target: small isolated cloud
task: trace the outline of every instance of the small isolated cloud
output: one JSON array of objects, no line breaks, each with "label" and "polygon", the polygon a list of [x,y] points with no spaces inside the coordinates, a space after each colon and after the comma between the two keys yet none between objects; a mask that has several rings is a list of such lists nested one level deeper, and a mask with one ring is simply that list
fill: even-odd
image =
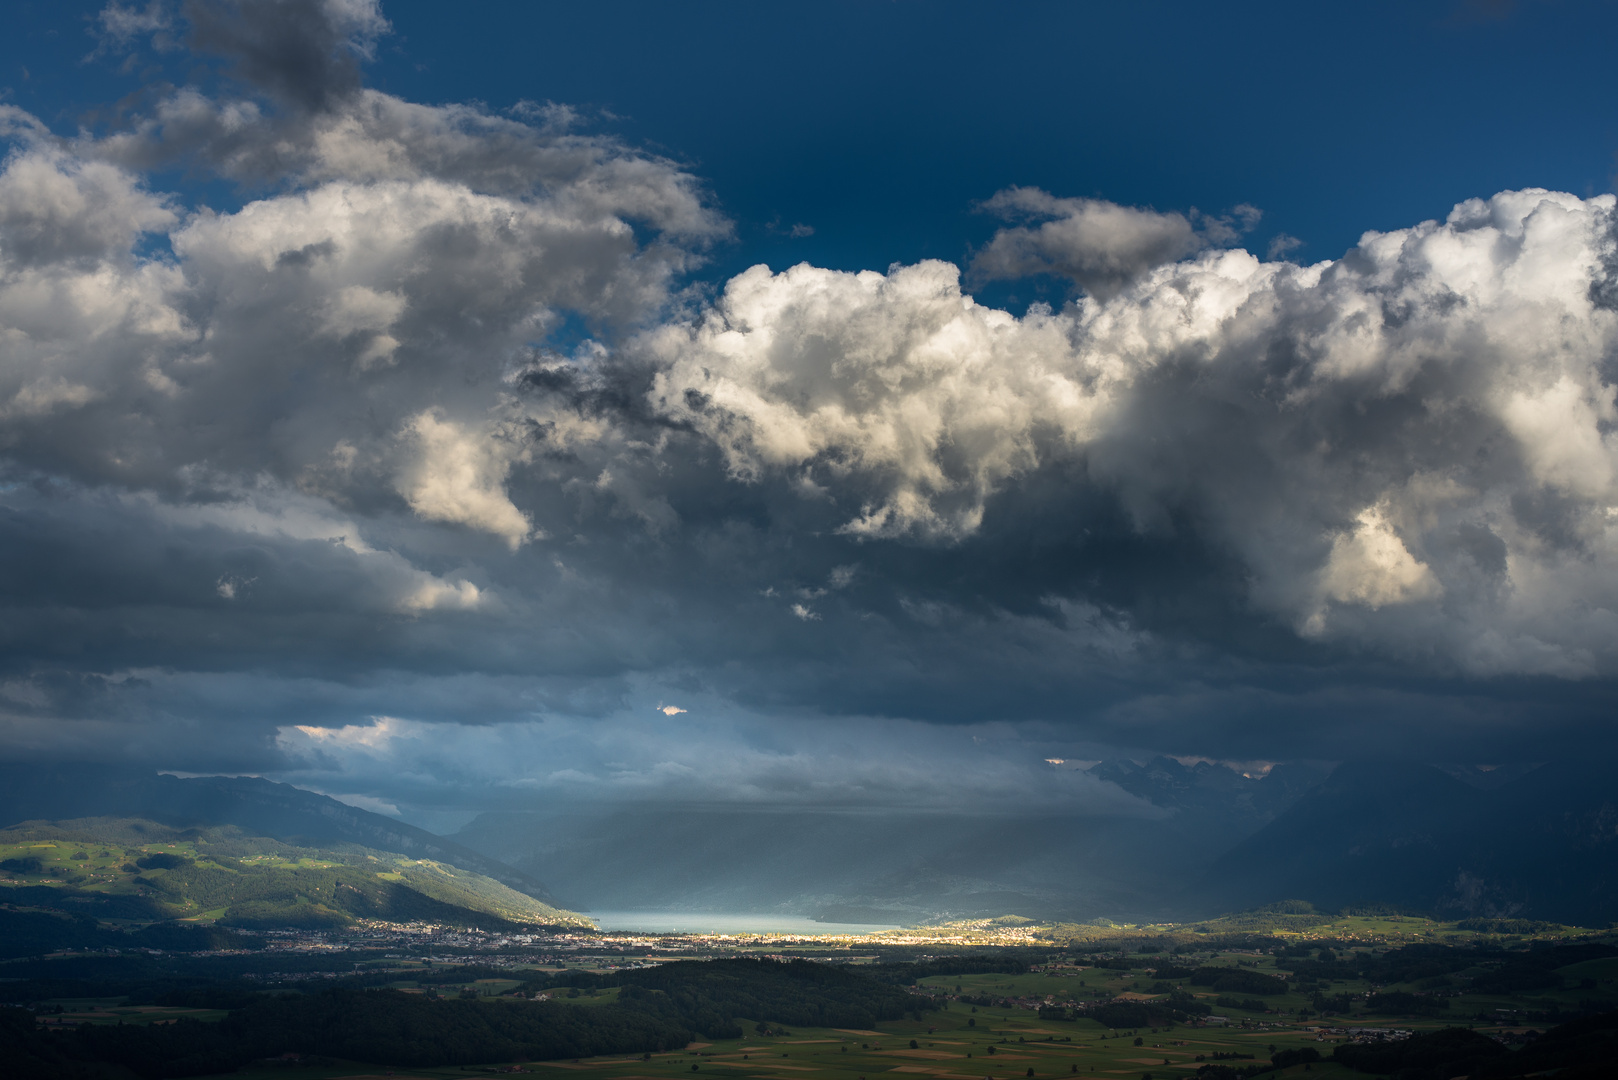
[{"label": "small isolated cloud", "polygon": [[90,58],[95,58],[101,51],[112,49],[127,49],[140,37],[151,35],[159,39],[153,43],[160,48],[170,44],[166,34],[173,26],[172,16],[162,0],[151,0],[143,9],[134,5],[127,6],[114,2],[109,4],[96,15],[93,34],[100,38],[101,44],[96,53],[92,53]]},{"label": "small isolated cloud", "polygon": [[254,578],[243,578],[232,575],[224,575],[217,580],[215,587],[215,593],[221,598],[227,600],[233,600],[246,594],[246,590],[258,579]]},{"label": "small isolated cloud", "polygon": [[1100,199],[1058,198],[1038,188],[1016,187],[999,192],[983,204],[984,210],[1007,220],[1029,223],[999,230],[974,259],[970,270],[981,280],[1010,279],[1048,273],[1068,278],[1091,294],[1111,295],[1153,267],[1181,259],[1215,243],[1225,242],[1234,229],[1226,219],[1216,219],[1201,231],[1187,215],[1124,206]]},{"label": "small isolated cloud", "polygon": [[417,725],[390,717],[374,717],[369,724],[351,724],[338,727],[327,727],[316,725],[294,725],[280,729],[277,741],[281,748],[291,753],[305,753],[315,749],[351,752],[356,751],[373,754],[387,751],[390,745]]},{"label": "small isolated cloud", "polygon": [[773,235],[782,235],[795,239],[805,238],[814,235],[815,231],[813,226],[801,222],[788,225],[783,224],[781,218],[777,215],[764,226],[766,232]]},{"label": "small isolated cloud", "polygon": [[483,592],[474,584],[465,580],[447,581],[423,573],[418,584],[401,598],[399,609],[407,613],[419,613],[434,610],[475,610],[484,602]]},{"label": "small isolated cloud", "polygon": [[1285,233],[1279,233],[1269,241],[1267,249],[1267,257],[1272,261],[1285,259],[1293,252],[1304,246],[1304,242],[1298,238]]},{"label": "small isolated cloud", "polygon": [[525,99],[519,101],[508,110],[511,114],[547,132],[566,132],[576,127],[583,121],[579,110],[572,106],[547,100],[541,103]]},{"label": "small isolated cloud", "polygon": [[670,717],[685,713],[689,710],[673,705],[663,705],[657,710]]},{"label": "small isolated cloud", "polygon": [[816,621],[820,619],[820,615],[810,608],[803,604],[799,603],[793,603],[790,609],[793,614],[801,620],[808,621]]}]

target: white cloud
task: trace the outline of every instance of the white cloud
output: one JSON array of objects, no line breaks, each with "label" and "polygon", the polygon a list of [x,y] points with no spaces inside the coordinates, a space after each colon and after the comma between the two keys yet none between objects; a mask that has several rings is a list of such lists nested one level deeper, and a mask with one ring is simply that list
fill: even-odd
[{"label": "white cloud", "polygon": [[990,498],[1048,464],[1080,463],[1092,482],[1116,494],[1143,532],[1165,531],[1176,514],[1246,563],[1252,603],[1319,640],[1352,642],[1471,671],[1586,673],[1618,671],[1618,488],[1615,395],[1606,364],[1618,339],[1616,314],[1593,303],[1613,229],[1614,200],[1528,190],[1460,204],[1446,221],[1367,237],[1343,260],[1303,267],[1224,250],[1140,270],[1138,281],[1108,299],[1088,298],[1057,314],[1037,307],[1021,318],[980,306],[959,291],[954,268],[940,262],[851,275],[802,265],[776,275],[759,266],[737,277],[702,319],[658,332],[645,345],[660,365],[652,402],[715,442],[737,480],[812,484],[850,510],[842,530],[856,537],[962,538],[978,530]]},{"label": "white cloud", "polygon": [[659,706],[658,711],[662,712],[664,715],[672,717],[687,712],[686,709],[671,705]]},{"label": "white cloud", "polygon": [[41,141],[30,140],[9,156],[0,177],[0,233],[6,262],[14,266],[38,265],[75,259],[93,259],[124,254],[139,235],[171,227],[179,219],[167,200],[144,191],[134,176],[112,165],[73,157]]},{"label": "white cloud", "polygon": [[172,20],[162,0],[150,0],[144,8],[125,6],[115,2],[109,4],[97,14],[96,19],[103,34],[119,45],[127,45],[136,37],[171,28]]},{"label": "white cloud", "polygon": [[414,416],[405,427],[405,436],[415,449],[397,479],[398,489],[418,515],[429,520],[465,525],[499,535],[514,550],[532,535],[532,523],[506,497],[502,485],[511,463],[509,455],[501,453],[501,444],[444,419],[429,410]]},{"label": "white cloud", "polygon": [[90,387],[80,384],[72,384],[60,379],[45,379],[41,378],[18,388],[9,401],[0,407],[0,418],[25,417],[35,418],[43,417],[60,410],[78,408],[98,399],[101,395]]},{"label": "white cloud", "polygon": [[383,15],[379,0],[324,0],[322,7],[338,33],[343,36],[345,45],[361,56],[369,58],[373,55],[376,42],[381,37],[391,32],[391,25]]},{"label": "white cloud", "polygon": [[255,581],[255,578],[242,578],[238,576],[228,574],[220,577],[215,584],[215,592],[221,599],[234,600],[243,595]]},{"label": "white cloud", "polygon": [[[1324,598],[1343,603],[1360,604],[1373,608],[1436,598],[1443,590],[1427,566],[1414,558],[1389,523],[1382,507],[1371,507],[1357,515],[1354,530],[1337,535],[1333,540],[1329,556],[1321,575]],[[1311,631],[1317,632],[1324,627],[1324,613],[1314,612],[1306,624]]]},{"label": "white cloud", "polygon": [[422,583],[402,599],[401,608],[411,612],[421,612],[433,610],[472,610],[478,608],[484,600],[482,592],[472,583],[464,580],[454,581],[445,581],[424,574]]},{"label": "white cloud", "polygon": [[387,750],[396,740],[411,738],[419,734],[420,724],[385,716],[373,718],[370,724],[352,724],[334,728],[311,725],[295,725],[282,729],[281,736],[284,745],[290,747],[344,749],[373,754]]},{"label": "white cloud", "polygon": [[[12,107],[0,107],[0,128],[14,143],[0,178],[0,414],[13,423],[5,446],[11,457],[69,479],[159,491],[198,482],[238,489],[267,477],[352,508],[395,490],[421,518],[493,533],[514,548],[537,533],[503,487],[512,464],[524,455],[510,424],[545,423],[553,443],[600,438],[587,418],[514,414],[505,378],[569,311],[608,325],[645,321],[667,301],[669,281],[729,226],[704,206],[695,181],[670,163],[631,152],[610,139],[543,130],[464,106],[424,107],[362,90],[312,114],[266,112],[255,102],[217,101],[185,87],[108,139],[55,139],[38,120]],[[229,173],[248,175],[273,166],[279,192],[229,213],[180,213],[176,199],[145,190],[136,171],[184,145]],[[666,529],[676,518],[660,493],[602,459],[596,473],[615,477],[610,495],[649,527]],[[387,27],[374,3],[341,2],[323,8],[339,41],[363,53]],[[474,604],[476,589],[462,582],[409,588],[399,604],[410,610]],[[109,8],[104,21],[132,32],[158,28],[161,12]],[[141,236],[168,231],[172,255],[141,255]],[[256,34],[266,28],[245,14],[219,33]]]},{"label": "white cloud", "polygon": [[977,528],[988,493],[1037,461],[1032,434],[1036,425],[1054,423],[1081,434],[1099,401],[1099,380],[1072,378],[1076,363],[1067,320],[1038,311],[1022,319],[976,304],[959,291],[957,267],[943,262],[926,262],[887,274],[837,272],[801,265],[777,275],[757,266],[731,280],[717,306],[695,325],[665,327],[646,344],[661,365],[652,396],[660,409],[700,431],[720,447],[733,475],[747,481],[781,469],[808,477],[859,508],[842,526],[851,535],[872,538],[917,533],[941,537],[962,536]]},{"label": "white cloud", "polygon": [[325,332],[339,339],[357,337],[360,350],[355,361],[362,370],[380,363],[392,363],[400,341],[389,333],[408,307],[408,300],[398,292],[382,292],[360,285],[344,287],[327,300],[320,315],[321,325]]}]

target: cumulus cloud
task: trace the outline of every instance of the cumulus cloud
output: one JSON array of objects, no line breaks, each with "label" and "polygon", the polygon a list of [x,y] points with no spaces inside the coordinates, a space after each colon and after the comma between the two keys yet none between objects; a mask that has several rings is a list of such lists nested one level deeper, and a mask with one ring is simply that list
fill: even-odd
[{"label": "cumulus cloud", "polygon": [[[610,138],[571,134],[463,106],[421,107],[358,86],[358,67],[388,23],[369,0],[278,0],[265,4],[199,3],[184,8],[193,46],[233,57],[251,93],[238,99],[183,86],[114,134],[60,137],[15,107],[0,111],[0,130],[12,145],[0,175],[0,328],[7,352],[0,373],[0,413],[10,422],[3,441],[11,463],[79,482],[167,492],[242,491],[266,478],[372,512],[393,498],[424,519],[492,533],[514,548],[534,531],[502,489],[511,462],[523,455],[503,379],[529,362],[534,342],[571,317],[604,332],[649,321],[668,303],[673,282],[728,225],[705,205],[695,179],[668,162],[627,149]],[[271,183],[276,192],[229,212],[185,208],[182,197],[151,191],[140,170],[180,160]],[[168,10],[111,7],[101,21],[121,41],[171,26]],[[414,590],[410,608],[442,606],[448,593]],[[150,233],[166,234],[168,251],[145,244]]]},{"label": "cumulus cloud", "polygon": [[19,268],[93,262],[127,253],[139,235],[172,227],[178,218],[168,200],[144,190],[135,178],[113,165],[73,157],[40,138],[36,121],[13,110],[11,120],[15,133],[23,137],[7,159],[0,180],[0,234],[8,264]]},{"label": "cumulus cloud", "polygon": [[848,535],[873,538],[916,534],[947,539],[971,532],[981,520],[985,499],[1000,483],[1038,463],[1032,435],[1036,423],[1060,416],[1070,431],[1082,434],[1096,398],[1067,376],[1076,367],[1065,320],[1040,311],[1021,319],[977,304],[960,292],[956,266],[928,261],[887,274],[834,272],[803,264],[777,275],[757,266],[729,281],[721,301],[698,322],[664,328],[645,344],[659,365],[652,393],[659,410],[697,429],[721,448],[732,476],[745,481],[782,470],[859,506],[841,528]]},{"label": "cumulus cloud", "polygon": [[[1435,597],[1442,589],[1428,567],[1416,561],[1378,507],[1371,507],[1357,516],[1354,528],[1334,536],[1330,554],[1321,576],[1325,599],[1375,608]],[[1324,614],[1316,613],[1307,624],[1311,629],[1324,629]]]},{"label": "cumulus cloud", "polygon": [[507,498],[501,486],[511,463],[498,452],[500,444],[437,417],[431,410],[412,417],[405,429],[407,438],[417,445],[414,455],[398,479],[399,489],[416,513],[425,519],[466,525],[500,535],[513,550],[530,537],[532,524]]},{"label": "cumulus cloud", "polygon": [[702,320],[660,331],[646,346],[661,363],[652,395],[659,409],[714,441],[737,480],[808,479],[849,509],[841,530],[854,537],[961,538],[978,530],[992,498],[1063,462],[1080,463],[1089,482],[1116,495],[1144,537],[1183,524],[1244,563],[1250,602],[1312,638],[1338,640],[1474,672],[1609,674],[1618,662],[1618,637],[1602,629],[1618,601],[1613,591],[1614,393],[1607,367],[1618,325],[1600,301],[1613,232],[1613,200],[1528,190],[1460,204],[1446,221],[1366,237],[1347,257],[1306,267],[1262,261],[1244,251],[1215,251],[1148,269],[1117,296],[1085,298],[1060,314],[1037,308],[1020,318],[978,305],[960,291],[954,267],[939,262],[858,275],[800,266],[776,275],[759,266],[736,278]]}]

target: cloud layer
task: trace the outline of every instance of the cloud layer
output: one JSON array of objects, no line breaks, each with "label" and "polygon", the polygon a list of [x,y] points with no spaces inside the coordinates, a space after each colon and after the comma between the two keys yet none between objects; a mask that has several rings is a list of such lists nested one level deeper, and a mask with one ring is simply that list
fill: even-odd
[{"label": "cloud layer", "polygon": [[[841,731],[836,716],[887,716],[916,742],[930,723],[1056,725],[1025,738],[1030,762],[1111,745],[1255,757],[1336,753],[1347,714],[1381,700],[1381,732],[1520,731],[1587,724],[1618,674],[1617,220],[1613,201],[1530,189],[1461,202],[1447,218],[1365,238],[1341,258],[1304,266],[1234,248],[1256,210],[1218,217],[1147,210],[1012,186],[983,204],[1007,223],[967,264],[972,280],[1057,274],[1082,290],[1068,305],[1016,313],[977,303],[944,260],[867,271],[757,266],[706,292],[693,275],[732,229],[692,171],[576,125],[565,107],[422,106],[363,86],[362,63],[389,27],[374,3],[289,1],[107,11],[103,50],[189,48],[218,69],[158,95],[117,129],[63,134],[16,108],[0,107],[0,416],[3,675],[0,723],[7,753],[127,753],[181,767],[359,771],[370,797],[398,798],[406,769],[352,765],[373,752],[340,732],[446,732],[485,722],[599,723],[608,735],[525,743],[523,771],[584,780],[657,774],[662,757],[611,773],[598,741],[656,742],[623,717],[708,709],[734,717],[689,742],[714,749],[742,730]],[[722,769],[666,788],[688,797],[815,787],[854,759],[831,754],[822,772],[740,752]],[[224,209],[162,178],[179,169],[242,193]]]}]

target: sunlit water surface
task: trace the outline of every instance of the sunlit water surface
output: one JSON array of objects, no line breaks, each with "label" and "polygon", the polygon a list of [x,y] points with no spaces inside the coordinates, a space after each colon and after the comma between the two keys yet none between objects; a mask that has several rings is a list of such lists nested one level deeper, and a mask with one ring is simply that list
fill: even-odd
[{"label": "sunlit water surface", "polygon": [[761,933],[832,935],[865,934],[898,929],[897,925],[819,922],[805,917],[762,913],[692,913],[670,912],[604,911],[591,910],[583,912],[604,930],[639,931],[665,933],[701,933],[716,934]]}]

